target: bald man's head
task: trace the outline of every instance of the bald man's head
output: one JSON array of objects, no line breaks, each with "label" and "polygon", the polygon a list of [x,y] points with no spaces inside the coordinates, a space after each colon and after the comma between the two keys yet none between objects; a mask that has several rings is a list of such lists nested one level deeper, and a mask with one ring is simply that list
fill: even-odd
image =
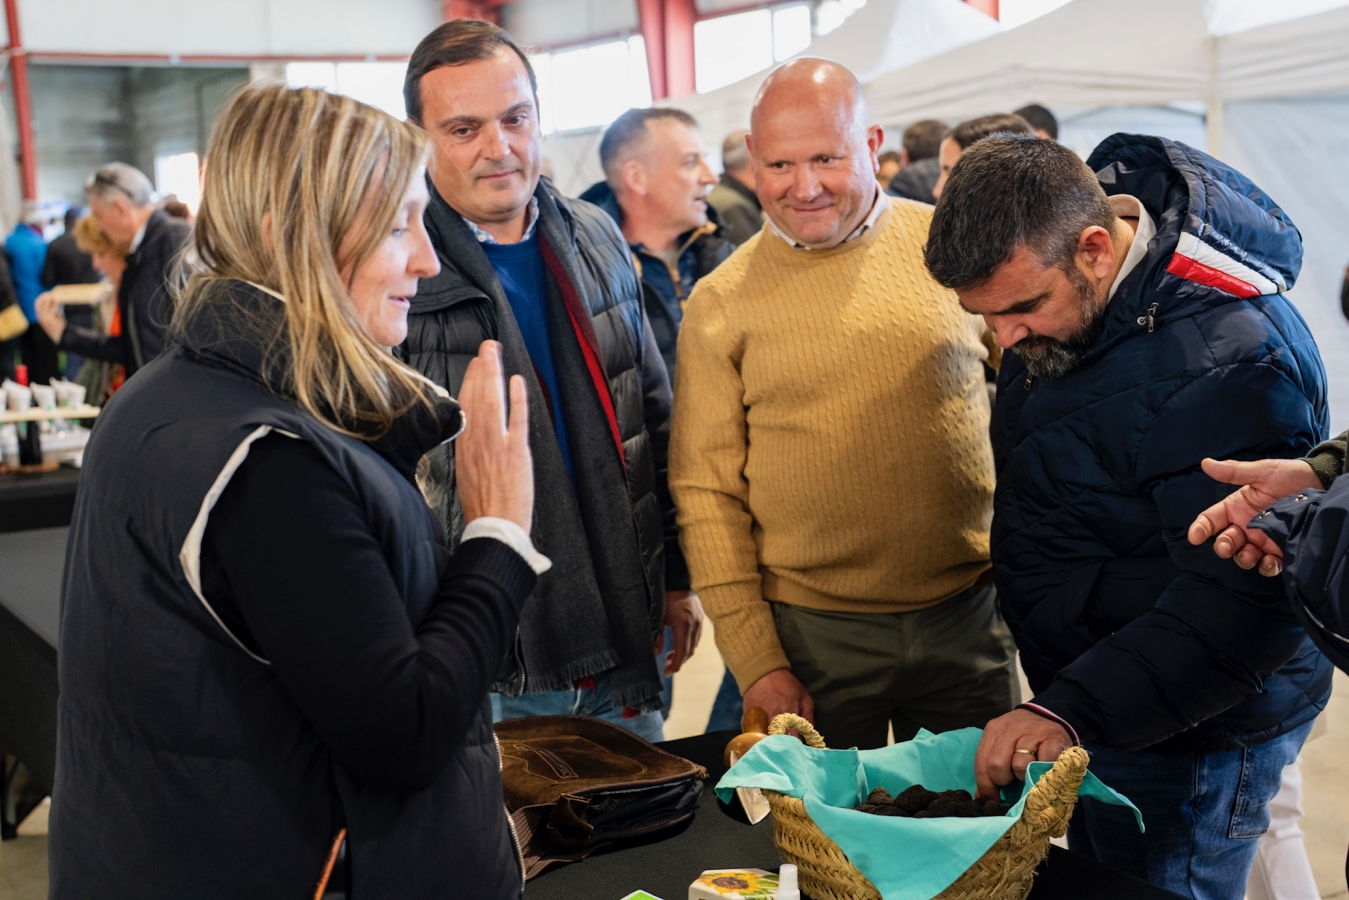
[{"label": "bald man's head", "polygon": [[751,115],[750,151],[756,167],[757,193],[765,211],[778,227],[803,246],[822,248],[839,244],[863,222],[876,199],[877,154],[883,137],[880,127],[868,125],[868,112],[861,85],[848,69],[829,60],[806,58],[789,61],[769,75],[758,92]]},{"label": "bald man's head", "polygon": [[828,60],[816,58],[801,58],[783,64],[766,78],[756,95],[751,114],[751,131],[755,130],[760,120],[807,110],[847,119],[854,128],[864,133],[869,123],[867,105],[861,84],[846,67]]}]

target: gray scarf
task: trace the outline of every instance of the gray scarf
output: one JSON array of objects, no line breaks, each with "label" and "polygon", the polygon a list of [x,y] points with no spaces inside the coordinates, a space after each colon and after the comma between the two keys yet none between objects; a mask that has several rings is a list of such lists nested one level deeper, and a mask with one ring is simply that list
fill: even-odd
[{"label": "gray scarf", "polygon": [[651,607],[624,468],[600,391],[609,392],[605,379],[592,379],[581,340],[595,341],[589,315],[579,297],[575,245],[570,225],[541,184],[537,236],[548,276],[547,328],[554,358],[560,402],[567,418],[576,491],[565,468],[544,393],[509,303],[491,265],[464,220],[434,194],[427,215],[443,255],[492,300],[496,338],[502,345],[506,373],[524,376],[530,409],[530,442],[535,471],[536,494],[532,537],[536,547],[553,561],[523,609],[514,657],[507,659],[494,690],[507,695],[567,689],[582,677],[607,672],[615,705],[643,711],[660,708],[660,679],[656,662]]}]

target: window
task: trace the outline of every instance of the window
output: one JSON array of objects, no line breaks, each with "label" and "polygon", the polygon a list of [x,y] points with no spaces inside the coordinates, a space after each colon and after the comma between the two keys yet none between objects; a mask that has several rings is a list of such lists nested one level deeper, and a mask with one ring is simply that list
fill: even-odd
[{"label": "window", "polygon": [[817,35],[827,34],[837,28],[853,13],[865,5],[866,0],[823,0],[816,9],[816,19],[815,30]]},{"label": "window", "polygon": [[292,87],[313,87],[348,96],[380,109],[401,120],[406,117],[402,88],[407,65],[403,62],[293,62],[286,65],[286,83]]},{"label": "window", "polygon": [[774,13],[773,22],[774,60],[780,62],[806,50],[813,39],[810,7],[802,5],[779,10]]},{"label": "window", "polygon": [[652,100],[644,41],[640,35],[625,40],[613,41],[573,50],[533,55],[531,59],[539,85],[540,122],[543,133],[598,127],[607,124],[629,108],[650,107]]},{"label": "window", "polygon": [[[770,11],[765,9],[707,19],[696,23],[694,29],[696,90],[700,93],[711,91],[749,76],[805,50],[812,40],[810,6],[795,5]],[[859,5],[866,0],[849,0]]]},{"label": "window", "polygon": [[155,180],[157,192],[162,196],[172,194],[189,208],[193,215],[197,213],[201,198],[199,155],[195,152],[160,155],[155,158]]}]

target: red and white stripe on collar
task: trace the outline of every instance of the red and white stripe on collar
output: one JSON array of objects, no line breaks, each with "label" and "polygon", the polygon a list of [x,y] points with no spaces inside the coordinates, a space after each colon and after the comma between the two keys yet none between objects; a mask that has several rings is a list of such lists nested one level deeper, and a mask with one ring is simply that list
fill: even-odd
[{"label": "red and white stripe on collar", "polygon": [[1285,287],[1232,258],[1187,232],[1182,232],[1175,252],[1167,268],[1168,272],[1184,279],[1218,289],[1244,299],[1256,296],[1279,293]]}]

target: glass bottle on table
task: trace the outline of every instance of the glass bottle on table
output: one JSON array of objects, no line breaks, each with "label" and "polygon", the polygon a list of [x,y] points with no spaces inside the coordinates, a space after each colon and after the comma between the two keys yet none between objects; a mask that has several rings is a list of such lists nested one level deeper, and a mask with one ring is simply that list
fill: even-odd
[{"label": "glass bottle on table", "polygon": [[[19,439],[19,462],[21,466],[33,466],[41,464],[43,460],[39,422],[37,420],[17,423],[17,427]],[[29,386],[27,365],[16,365],[16,382],[22,386]],[[38,406],[35,398],[30,400],[30,406]]]}]

